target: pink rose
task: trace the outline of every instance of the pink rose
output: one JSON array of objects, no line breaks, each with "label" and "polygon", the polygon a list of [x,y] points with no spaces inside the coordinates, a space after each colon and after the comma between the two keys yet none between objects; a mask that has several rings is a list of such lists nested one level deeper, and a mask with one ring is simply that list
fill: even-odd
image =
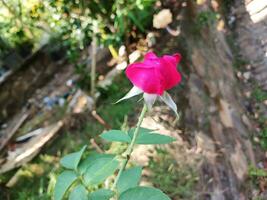
[{"label": "pink rose", "polygon": [[121,99],[118,102],[132,97],[143,93],[145,94],[143,96],[146,103],[150,109],[158,97],[162,100],[177,114],[177,107],[171,97],[166,91],[170,89],[181,82],[181,75],[177,69],[177,66],[181,59],[180,54],[169,55],[165,55],[161,57],[157,57],[153,52],[150,52],[145,55],[144,61],[135,63],[129,65],[126,70],[126,74],[130,81],[133,83],[134,87]]},{"label": "pink rose", "polygon": [[171,56],[169,55],[165,55],[162,57],[157,57],[152,51],[146,54],[143,62],[134,63],[128,66],[126,70],[126,74],[129,79],[135,86],[139,88],[144,92],[149,94],[153,94],[162,95],[164,91],[168,90],[178,84],[181,80],[181,76],[177,69],[177,65],[180,61],[181,57],[180,54],[175,54]]}]

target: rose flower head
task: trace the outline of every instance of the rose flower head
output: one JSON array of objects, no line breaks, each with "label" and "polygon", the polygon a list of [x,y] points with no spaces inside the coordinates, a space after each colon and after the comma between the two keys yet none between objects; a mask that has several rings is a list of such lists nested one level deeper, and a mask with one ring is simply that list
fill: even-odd
[{"label": "rose flower head", "polygon": [[181,59],[180,54],[168,55],[163,55],[162,57],[158,57],[152,52],[150,52],[145,55],[143,62],[137,62],[129,65],[126,69],[126,75],[133,85],[134,85],[132,89],[121,99],[118,102],[132,97],[143,93],[144,100],[150,110],[157,98],[161,98],[177,115],[177,107],[171,97],[166,91],[172,88],[181,82],[181,75],[177,69],[177,66]]}]

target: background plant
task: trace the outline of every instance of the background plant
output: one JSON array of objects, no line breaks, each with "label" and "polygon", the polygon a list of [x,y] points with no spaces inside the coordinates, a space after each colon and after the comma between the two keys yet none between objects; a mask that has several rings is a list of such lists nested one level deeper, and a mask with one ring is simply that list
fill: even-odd
[{"label": "background plant", "polygon": [[[151,23],[151,17],[153,13],[153,5],[155,0],[136,1],[130,0],[116,0],[106,1],[102,0],[98,1],[94,0],[90,1],[78,0],[79,1],[69,0],[54,0],[48,1],[32,0],[28,1],[20,0],[0,0],[0,6],[1,10],[0,21],[1,28],[0,30],[1,38],[10,46],[15,48],[26,42],[30,42],[36,47],[45,42],[48,38],[55,37],[63,39],[63,45],[77,49],[83,49],[91,40],[93,30],[93,21],[97,21],[99,31],[98,38],[99,44],[117,47],[126,41],[130,37],[132,30],[144,33]],[[1,49],[6,47],[1,43]]]}]

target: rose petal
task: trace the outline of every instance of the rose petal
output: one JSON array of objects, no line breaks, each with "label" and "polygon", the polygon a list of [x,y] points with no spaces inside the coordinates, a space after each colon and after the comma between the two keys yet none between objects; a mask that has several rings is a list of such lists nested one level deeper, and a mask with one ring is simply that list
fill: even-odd
[{"label": "rose petal", "polygon": [[129,65],[126,70],[126,74],[129,79],[134,85],[142,90],[147,93],[151,94],[155,94],[162,95],[164,91],[161,83],[160,82],[160,78],[158,74],[156,72],[155,68],[151,67],[147,67],[147,65],[146,64],[138,63],[134,63],[136,64]]},{"label": "rose petal", "polygon": [[168,90],[175,86],[176,85],[181,81],[181,74],[178,72],[177,67],[177,62],[179,58],[177,57],[166,55],[162,57],[162,64],[160,70],[162,74],[165,78],[164,80],[165,80],[164,90]]},{"label": "rose petal", "polygon": [[181,55],[178,53],[174,54],[173,55],[173,56],[176,60],[176,65],[180,62],[181,58]]},{"label": "rose petal", "polygon": [[145,54],[144,58],[145,60],[148,59],[157,59],[158,58],[155,53],[151,52],[149,52]]}]

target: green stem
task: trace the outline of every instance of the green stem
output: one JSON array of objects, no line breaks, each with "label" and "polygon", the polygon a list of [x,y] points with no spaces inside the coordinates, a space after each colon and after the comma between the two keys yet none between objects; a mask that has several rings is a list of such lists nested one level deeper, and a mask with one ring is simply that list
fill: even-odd
[{"label": "green stem", "polygon": [[111,189],[114,190],[116,187],[119,179],[122,173],[126,167],[127,164],[130,158],[131,154],[133,151],[134,146],[139,133],[140,127],[141,125],[148,108],[147,107],[145,103],[142,110],[142,111],[139,117],[138,122],[136,126],[136,128],[134,132],[133,137],[130,144],[129,145],[127,149],[124,153],[125,158],[123,160],[120,168],[118,173],[116,177],[113,185]]}]

